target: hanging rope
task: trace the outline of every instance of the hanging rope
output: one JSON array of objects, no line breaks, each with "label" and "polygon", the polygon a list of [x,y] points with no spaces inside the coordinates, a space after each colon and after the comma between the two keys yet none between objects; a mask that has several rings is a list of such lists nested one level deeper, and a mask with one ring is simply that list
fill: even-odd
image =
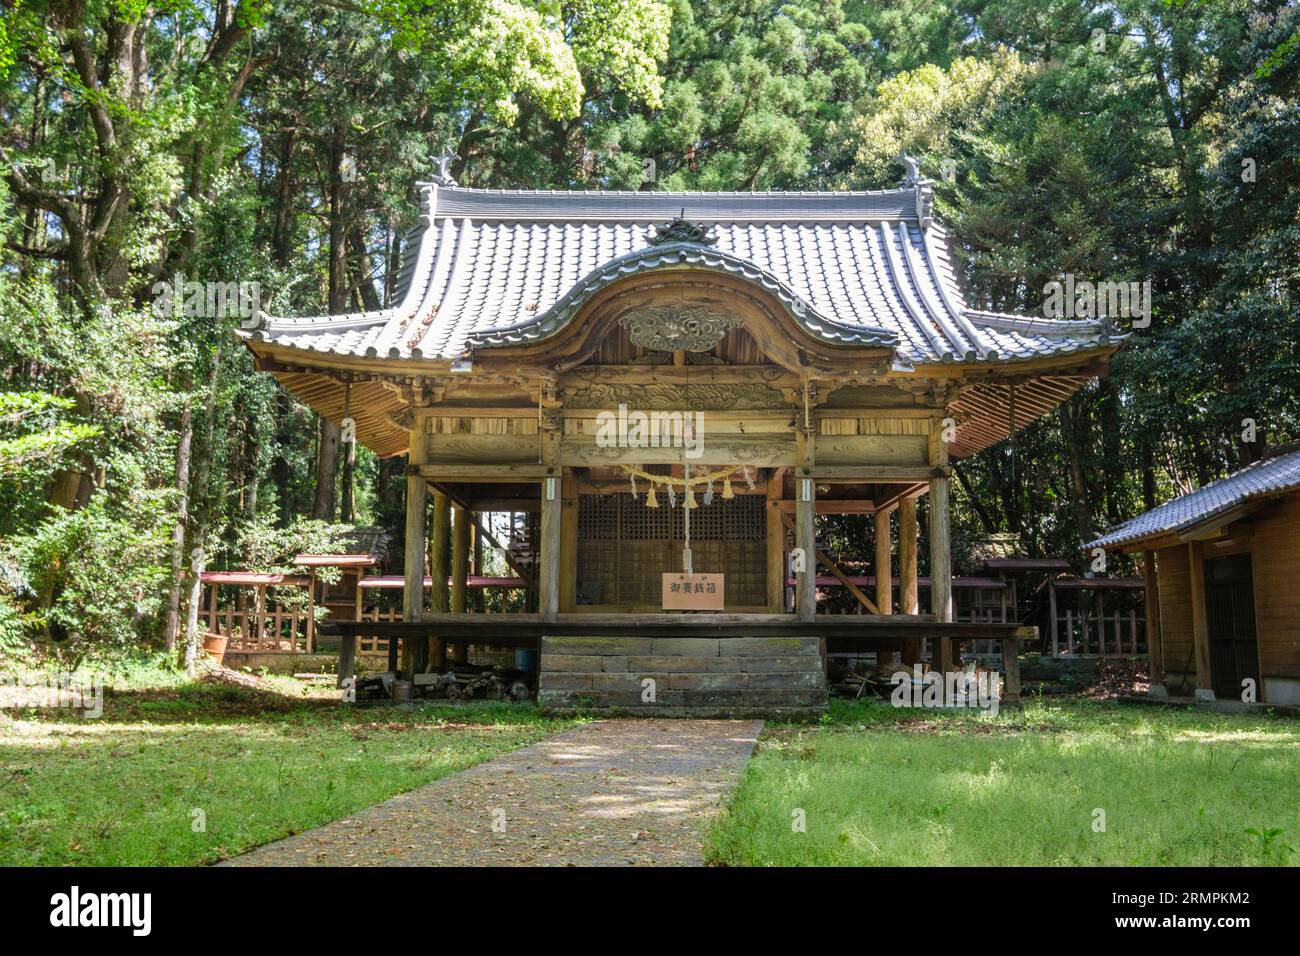
[{"label": "hanging rope", "polygon": [[737,472],[742,472],[749,487],[753,489],[754,483],[747,466],[730,466],[696,476],[680,477],[653,474],[631,465],[623,464],[620,466],[634,484],[637,477],[650,484],[652,494],[655,484],[671,490],[679,488],[686,493],[696,486],[704,485],[721,480],[723,484],[722,498],[728,500],[735,497],[731,485],[730,476]]}]

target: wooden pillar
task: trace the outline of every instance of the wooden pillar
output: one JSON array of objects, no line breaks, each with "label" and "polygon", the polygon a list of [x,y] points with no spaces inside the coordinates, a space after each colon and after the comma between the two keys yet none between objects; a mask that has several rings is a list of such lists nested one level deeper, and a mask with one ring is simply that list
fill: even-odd
[{"label": "wooden pillar", "polygon": [[1143,568],[1145,591],[1144,597],[1145,605],[1146,639],[1151,684],[1164,685],[1166,679],[1160,623],[1160,609],[1158,587],[1158,578],[1155,551],[1148,550],[1143,553]]},{"label": "wooden pillar", "polygon": [[[469,524],[470,512],[460,507],[452,507],[452,533],[450,563],[451,582],[450,587],[450,610],[453,614],[466,612],[469,545]],[[454,662],[465,662],[467,658],[467,645],[463,642],[458,642],[452,645],[450,657]]]},{"label": "wooden pillar", "polygon": [[[873,517],[875,542],[874,555],[874,570],[876,581],[876,591],[875,600],[880,615],[889,615],[893,613],[892,560],[890,509],[876,511]],[[896,666],[900,659],[899,651],[880,651],[877,658],[880,663]]]},{"label": "wooden pillar", "polygon": [[1003,705],[1019,706],[1021,686],[1018,657],[1018,640],[1008,638],[1002,640],[1003,687],[1001,700]]},{"label": "wooden pillar", "polygon": [[458,507],[453,507],[452,512],[451,584],[450,601],[450,608],[453,613],[465,613],[467,608],[470,534],[469,530],[471,511]]},{"label": "wooden pillar", "polygon": [[785,533],[780,506],[783,493],[784,472],[777,468],[768,481],[766,491],[767,510],[766,515],[766,557],[767,607],[771,613],[784,613],[786,609],[785,593],[786,585],[785,544]]},{"label": "wooden pillar", "polygon": [[[949,486],[946,478],[937,478],[930,481],[929,536],[931,575],[931,599],[932,611],[939,622],[952,622],[951,587],[951,557],[949,533]],[[954,659],[952,640],[946,637],[932,639],[932,666],[946,673],[953,669]]]},{"label": "wooden pillar", "polygon": [[562,498],[560,546],[559,610],[566,612],[575,611],[577,604],[578,527],[579,511],[579,497],[577,476],[567,472],[562,478]]},{"label": "wooden pillar", "polygon": [[816,496],[815,481],[810,477],[797,477],[795,481],[795,540],[795,545],[804,551],[804,569],[796,575],[796,609],[799,619],[805,621],[813,621],[816,613],[816,566],[815,500]]},{"label": "wooden pillar", "polygon": [[[410,435],[406,495],[403,610],[403,620],[407,622],[419,621],[424,617],[425,607],[423,584],[427,543],[427,506],[428,480],[414,472],[424,461],[425,439],[425,420],[418,417]],[[413,673],[414,663],[413,646],[409,641],[402,649],[400,668],[409,673]],[[389,661],[396,662],[396,655],[390,646]],[[390,638],[390,645],[397,643],[396,638]]]},{"label": "wooden pillar", "polygon": [[[918,580],[918,528],[916,499],[909,497],[901,500],[899,504],[899,543],[898,547],[900,588],[899,593],[900,613],[914,615],[919,613]],[[919,663],[921,657],[921,639],[911,638],[906,641],[902,653],[902,662],[908,666]]]},{"label": "wooden pillar", "polygon": [[538,611],[542,622],[554,622],[558,612],[562,530],[561,526],[563,497],[560,477],[544,478],[541,483],[541,520],[537,576],[538,584]]},{"label": "wooden pillar", "polygon": [[1049,623],[1052,652],[1052,657],[1056,658],[1060,656],[1059,648],[1058,617],[1056,590],[1054,580],[1048,580],[1049,602]]},{"label": "wooden pillar", "polygon": [[892,560],[890,514],[889,509],[874,513],[875,554],[876,604],[880,614],[888,615],[893,613],[892,600]]},{"label": "wooden pillar", "polygon": [[[436,613],[447,613],[450,608],[450,598],[448,584],[448,565],[451,529],[450,499],[440,491],[435,491],[433,495],[432,531],[429,545],[430,607]],[[436,636],[431,635],[428,640],[427,655],[434,670],[439,673],[446,669],[446,648],[444,642]]]},{"label": "wooden pillar", "polygon": [[1213,699],[1213,689],[1204,575],[1203,544],[1199,541],[1191,541],[1188,545],[1191,615],[1195,655],[1197,696]]}]

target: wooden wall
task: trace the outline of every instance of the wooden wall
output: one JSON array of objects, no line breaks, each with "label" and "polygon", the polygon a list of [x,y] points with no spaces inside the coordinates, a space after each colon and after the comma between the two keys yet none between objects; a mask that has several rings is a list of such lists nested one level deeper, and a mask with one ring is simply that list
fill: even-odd
[{"label": "wooden wall", "polygon": [[[1261,678],[1300,680],[1300,494],[1293,494],[1255,513],[1243,522],[1228,529],[1237,536],[1228,542],[1206,541],[1206,559],[1249,550],[1251,555]],[[1172,690],[1180,689],[1179,675],[1188,674],[1189,688],[1195,684],[1188,551],[1186,544],[1156,551],[1164,664]]]},{"label": "wooden wall", "polygon": [[1260,664],[1262,677],[1300,678],[1300,494],[1294,494],[1256,513],[1252,522],[1255,530],[1252,545],[1252,570],[1254,582],[1257,631],[1260,639]]},{"label": "wooden wall", "polygon": [[[1160,623],[1164,665],[1172,690],[1185,689],[1189,692],[1195,685],[1195,665],[1190,596],[1190,581],[1187,545],[1179,545],[1157,551],[1156,555],[1160,606]],[[1189,683],[1183,688],[1183,674]]]}]

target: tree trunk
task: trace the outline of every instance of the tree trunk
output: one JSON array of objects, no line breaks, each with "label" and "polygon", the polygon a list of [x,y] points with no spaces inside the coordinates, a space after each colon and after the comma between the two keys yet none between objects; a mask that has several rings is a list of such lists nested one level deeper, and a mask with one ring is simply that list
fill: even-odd
[{"label": "tree trunk", "polygon": [[184,553],[189,511],[190,471],[190,462],[193,431],[193,409],[187,404],[182,413],[176,459],[177,514],[174,526],[171,561],[172,581],[169,594],[165,636],[165,646],[168,651],[174,651],[179,632],[180,621],[181,575],[184,562]]},{"label": "tree trunk", "polygon": [[319,437],[316,461],[316,489],[313,510],[313,517],[322,521],[334,522],[336,514],[337,469],[341,431],[339,426],[322,417],[319,421]]}]

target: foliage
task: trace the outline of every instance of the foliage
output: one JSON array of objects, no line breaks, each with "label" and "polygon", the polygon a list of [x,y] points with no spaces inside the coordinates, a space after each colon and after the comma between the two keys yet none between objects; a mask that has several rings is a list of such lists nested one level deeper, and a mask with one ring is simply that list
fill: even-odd
[{"label": "foliage", "polygon": [[169,505],[166,491],[138,492],[125,501],[110,502],[108,493],[98,492],[85,507],[74,511],[56,511],[14,545],[33,591],[46,598],[32,622],[57,641],[61,653],[74,662],[96,647],[136,647],[152,631],[166,591],[165,530]]},{"label": "foliage", "polygon": [[[5,593],[5,631],[85,645],[161,641],[174,577],[200,543],[216,565],[281,567],[302,514],[331,525],[341,516],[324,420],[263,373],[232,337],[237,318],[156,309],[154,288],[180,281],[257,283],[263,308],[279,314],[367,311],[394,300],[423,181],[444,155],[460,184],[496,188],[873,189],[896,185],[906,149],[932,180],[968,302],[992,310],[1040,314],[1044,283],[1061,275],[1152,282],[1153,325],[1135,331],[1107,376],[1008,441],[958,465],[954,541],[1012,531],[1031,555],[1078,557],[1078,542],[1154,503],[1245,464],[1271,443],[1300,435],[1300,322],[1296,321],[1300,192],[1300,8],[1280,0],[1090,4],[1074,0],[782,0],[362,0],[357,4],[19,1],[0,16],[0,409],[0,548],[37,587]],[[402,527],[402,463],[359,452],[351,520]],[[868,541],[861,519],[826,523],[838,542]],[[122,541],[140,549],[140,570],[123,569]],[[126,584],[117,598],[102,593],[114,573]],[[160,607],[156,568],[168,569]]]}]

